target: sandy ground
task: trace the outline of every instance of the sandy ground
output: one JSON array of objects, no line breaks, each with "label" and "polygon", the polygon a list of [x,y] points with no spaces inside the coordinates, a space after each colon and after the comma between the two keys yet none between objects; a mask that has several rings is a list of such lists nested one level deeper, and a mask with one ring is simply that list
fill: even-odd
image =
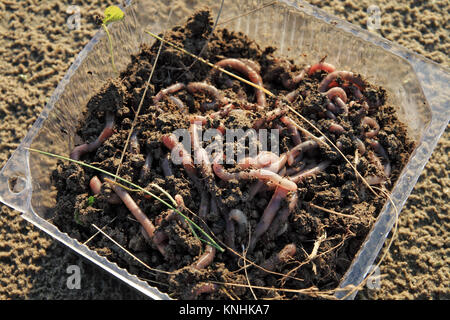
[{"label": "sandy ground", "polygon": [[[58,0],[37,1],[33,0],[0,0],[0,93],[0,168],[4,164],[32,124],[77,54],[89,40],[97,29],[90,16],[116,1]],[[358,299],[450,299],[450,293],[450,227],[449,204],[450,184],[448,162],[450,150],[450,131],[446,130],[401,214],[398,236],[381,268],[382,275],[381,288],[377,290],[365,289],[358,294]],[[141,299],[146,298],[73,253],[67,248],[23,220],[18,213],[0,204],[0,299]],[[382,25],[379,31],[381,35],[415,51],[445,66],[450,67],[449,19],[450,3],[445,0],[426,1],[416,0],[387,1],[365,0],[361,1],[309,0],[327,11],[365,28],[367,20],[367,8],[371,5],[379,5]],[[67,276],[66,269],[70,265],[78,265],[81,269],[82,281],[80,290],[69,290],[66,285]],[[70,30],[66,23],[68,5],[77,5],[81,10],[81,30]]]}]

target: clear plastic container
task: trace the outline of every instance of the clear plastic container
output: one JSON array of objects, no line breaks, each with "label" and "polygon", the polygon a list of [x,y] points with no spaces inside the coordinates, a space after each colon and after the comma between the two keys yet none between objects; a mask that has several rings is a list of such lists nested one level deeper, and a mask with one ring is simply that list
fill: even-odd
[{"label": "clear plastic container", "polygon": [[[267,6],[261,1],[227,1],[222,12],[219,26],[244,32],[263,46],[269,45],[278,48],[278,55],[284,55],[299,63],[314,63],[324,56],[340,69],[347,69],[370,77],[370,82],[382,86],[388,91],[392,104],[398,106],[399,119],[408,125],[411,137],[417,142],[417,146],[400,176],[391,194],[395,206],[401,209],[450,119],[450,101],[449,94],[450,72],[435,63],[378,36],[330,15],[302,1],[279,1]],[[56,164],[56,159],[29,152],[26,148],[30,147],[67,156],[74,145],[75,124],[81,121],[88,99],[113,75],[110,66],[108,44],[104,31],[100,30],[80,53],[57,87],[46,107],[17,149],[0,172],[0,201],[23,213],[23,218],[141,292],[154,299],[170,299],[167,295],[154,288],[59,230],[48,221],[47,210],[55,204],[55,191],[50,184],[49,175]],[[142,42],[155,42],[143,30],[150,30],[156,34],[183,21],[192,13],[206,4],[205,0],[168,1],[167,5],[162,1],[141,0],[137,1],[126,1],[125,20],[109,25],[115,46],[114,51],[117,67],[123,70],[130,61],[130,56],[137,53]],[[360,283],[368,273],[396,220],[396,214],[391,203],[387,202],[348,271],[342,280],[340,286]],[[213,14],[217,15],[221,1],[209,1]],[[167,17],[171,7],[173,11],[169,22]],[[343,297],[346,292],[339,292],[336,297]]]}]

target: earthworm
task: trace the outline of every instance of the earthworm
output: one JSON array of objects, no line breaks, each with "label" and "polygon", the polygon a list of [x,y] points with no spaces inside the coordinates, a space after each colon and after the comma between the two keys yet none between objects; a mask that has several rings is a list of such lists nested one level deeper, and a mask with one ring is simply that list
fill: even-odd
[{"label": "earthworm", "polygon": [[177,97],[173,96],[169,96],[168,99],[174,103],[179,109],[181,113],[186,114],[190,111],[188,109],[185,105],[182,101],[182,100]]},{"label": "earthworm", "polygon": [[205,93],[214,99],[214,101],[210,103],[204,103],[202,107],[206,110],[216,109],[221,106],[228,104],[228,99],[223,96],[221,92],[217,88],[212,85],[208,84],[204,82],[192,82],[187,85],[186,89],[191,93],[196,93],[201,92]]},{"label": "earthworm", "polygon": [[285,98],[288,102],[293,103],[294,101],[300,94],[298,90],[294,90],[285,95]]},{"label": "earthworm", "polygon": [[262,265],[260,266],[266,270],[271,271],[278,269],[277,268],[280,264],[289,262],[295,255],[297,250],[295,244],[291,243],[292,244],[288,244],[278,253],[273,255],[268,259],[261,264]]},{"label": "earthworm", "polygon": [[[240,73],[245,75],[250,81],[259,86],[263,87],[263,82],[261,76],[254,69],[244,62],[240,60],[232,58],[228,58],[220,61],[216,63],[216,66],[223,68],[230,68],[235,70]],[[264,91],[255,88],[255,92],[257,104],[263,107],[267,106],[266,105],[266,99]]]},{"label": "earthworm", "polygon": [[74,148],[70,154],[70,158],[74,160],[78,160],[85,154],[93,151],[100,147],[101,144],[113,134],[114,120],[114,114],[111,112],[107,112],[105,117],[106,119],[106,123],[105,127],[95,141],[88,144],[86,143],[78,146]]},{"label": "earthworm", "polygon": [[309,68],[309,66],[300,71],[300,73],[291,78],[287,77],[281,80],[284,87],[288,89],[292,89],[302,81],[306,75]]},{"label": "earthworm", "polygon": [[140,176],[139,180],[143,180],[149,173],[152,165],[153,159],[151,152],[148,152],[146,157],[145,160],[144,164],[141,169]]},{"label": "earthworm", "polygon": [[335,71],[336,69],[333,65],[325,62],[320,62],[318,63],[313,65],[309,68],[308,73],[309,76],[313,75],[315,72],[320,71],[324,71],[328,73],[331,73]]},{"label": "earthworm", "polygon": [[164,145],[170,150],[175,153],[181,158],[182,164],[190,178],[196,181],[197,179],[197,173],[191,157],[189,153],[185,149],[182,143],[179,142],[174,134],[167,135],[163,135],[161,139]]},{"label": "earthworm", "polygon": [[336,123],[332,123],[329,127],[329,129],[328,130],[333,133],[339,134],[343,134],[346,130],[340,125]]},{"label": "earthworm", "polygon": [[240,161],[239,160],[238,166],[239,168],[244,169],[251,168],[249,167],[256,168],[261,168],[269,165],[273,162],[271,161],[276,161],[280,158],[277,155],[271,152],[267,151],[262,151],[254,158],[250,157],[246,157]]},{"label": "earthworm", "polygon": [[284,108],[278,107],[266,113],[265,117],[262,118],[255,121],[254,125],[253,123],[253,128],[256,129],[260,129],[264,124],[274,120],[284,115],[287,111],[288,110]]},{"label": "earthworm", "polygon": [[210,117],[214,119],[219,118],[217,117],[223,118],[229,115],[229,114],[232,110],[236,109],[236,106],[234,104],[230,103],[228,103],[228,104],[221,108],[217,111],[209,115]]},{"label": "earthworm", "polygon": [[252,251],[261,235],[265,233],[271,224],[274,218],[282,203],[282,201],[286,196],[289,191],[281,187],[277,187],[268,205],[264,211],[262,216],[255,229],[249,244],[249,251]]},{"label": "earthworm", "polygon": [[334,71],[326,76],[319,85],[319,86],[318,90],[321,92],[325,92],[330,86],[331,85],[336,86],[336,81],[338,78],[351,83],[355,85],[358,89],[362,91],[365,87],[365,83],[364,82],[359,76],[354,74],[353,72],[345,71]]},{"label": "earthworm", "polygon": [[289,177],[290,180],[296,184],[302,181],[306,178],[310,176],[316,175],[318,173],[324,170],[330,165],[331,161],[327,160],[321,162],[312,168],[308,169],[306,169],[297,174],[297,175]]},{"label": "earthworm", "polygon": [[376,120],[372,118],[365,116],[361,122],[362,127],[363,126],[368,126],[372,129],[370,130],[365,132],[364,134],[367,138],[371,138],[375,137],[378,133],[380,129],[380,127]]},{"label": "earthworm", "polygon": [[[91,189],[95,196],[101,193],[102,182],[100,180],[97,176],[93,176],[95,177],[92,177],[89,184]],[[107,202],[111,204],[118,204],[122,203],[122,201],[116,194],[112,194],[108,199]]]},{"label": "earthworm", "polygon": [[229,219],[234,220],[237,224],[239,228],[239,232],[241,235],[245,233],[248,223],[247,216],[241,210],[237,209],[234,209],[229,212]]},{"label": "earthworm", "polygon": [[257,193],[264,187],[265,183],[262,181],[257,181],[251,186],[248,192],[248,201],[252,200]]},{"label": "earthworm", "polygon": [[140,147],[138,137],[138,131],[136,130],[134,130],[131,135],[130,137],[129,144],[128,149],[129,147],[129,152],[133,154],[139,154],[140,152]]},{"label": "earthworm", "polygon": [[157,95],[153,98],[153,101],[155,104],[170,94],[176,93],[178,91],[182,90],[186,87],[184,83],[176,83],[166,88],[159,91]]},{"label": "earthworm", "polygon": [[111,183],[111,187],[113,190],[119,197],[128,209],[138,221],[142,226],[150,239],[154,242],[157,248],[164,257],[166,253],[165,250],[166,245],[161,242],[155,243],[153,239],[155,235],[155,227],[151,221],[139,207],[127,191],[126,191],[121,187]]},{"label": "earthworm", "polygon": [[292,136],[293,141],[295,146],[300,144],[302,141],[300,134],[295,125],[295,122],[290,118],[286,116],[284,116],[280,118],[280,121],[287,127],[289,131]]},{"label": "earthworm", "polygon": [[169,159],[169,154],[167,154],[162,157],[161,156],[160,162],[161,168],[165,177],[174,176]]},{"label": "earthworm", "polygon": [[354,141],[358,150],[360,154],[361,155],[365,154],[366,150],[366,148],[364,144],[359,138],[356,138],[352,141]]},{"label": "earthworm", "polygon": [[[327,106],[328,109],[334,113],[341,113],[348,114],[348,107],[346,104],[347,100],[347,96],[345,92],[342,88],[338,87],[334,87],[329,90],[325,93],[329,100],[336,102],[334,103],[329,103]],[[338,110],[335,105],[335,103],[339,108]]]},{"label": "earthworm", "polygon": [[287,162],[289,166],[293,166],[295,158],[300,154],[301,154],[307,151],[314,149],[318,147],[318,143],[314,140],[310,139],[311,140],[307,140],[296,146],[287,152]]},{"label": "earthworm", "polygon": [[284,224],[288,221],[289,216],[295,209],[297,205],[298,201],[298,196],[297,192],[294,192],[289,195],[288,200],[288,207],[284,208],[277,214],[272,223],[271,226],[270,230],[268,232],[271,238],[275,236],[279,231]]},{"label": "earthworm", "polygon": [[200,256],[198,260],[194,263],[194,268],[200,270],[205,268],[211,264],[214,259],[216,251],[216,250],[213,246],[209,245],[207,245],[205,251],[205,253]]},{"label": "earthworm", "polygon": [[207,217],[208,209],[208,205],[210,201],[209,198],[208,193],[205,191],[203,189],[200,195],[201,201],[200,199],[200,204],[198,212],[199,216],[201,219],[205,219]]},{"label": "earthworm", "polygon": [[210,161],[207,153],[205,149],[201,145],[198,129],[198,123],[192,121],[190,127],[191,139],[191,143],[194,151],[195,163],[200,164],[200,170],[203,177],[212,177],[213,175]]},{"label": "earthworm", "polygon": [[380,143],[376,140],[369,140],[369,143],[374,150],[376,152],[382,157],[384,161],[384,165],[383,166],[386,177],[389,177],[391,173],[391,165],[387,153]]},{"label": "earthworm", "polygon": [[191,294],[191,299],[196,299],[202,294],[209,294],[213,293],[219,289],[217,288],[219,288],[217,284],[204,282],[197,285],[192,289]]}]

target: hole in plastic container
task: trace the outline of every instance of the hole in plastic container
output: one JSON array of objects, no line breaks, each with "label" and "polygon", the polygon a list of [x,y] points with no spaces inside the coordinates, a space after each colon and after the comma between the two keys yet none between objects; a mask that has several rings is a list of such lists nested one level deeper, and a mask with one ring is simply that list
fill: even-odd
[{"label": "hole in plastic container", "polygon": [[25,190],[25,189],[27,185],[27,180],[25,177],[25,175],[18,173],[20,174],[16,174],[8,179],[8,185],[10,192],[17,194],[20,193]]}]

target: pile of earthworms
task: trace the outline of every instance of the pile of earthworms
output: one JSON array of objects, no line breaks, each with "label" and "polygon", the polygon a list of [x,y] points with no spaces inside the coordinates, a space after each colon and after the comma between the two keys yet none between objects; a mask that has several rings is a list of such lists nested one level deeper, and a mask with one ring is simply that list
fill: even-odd
[{"label": "pile of earthworms", "polygon": [[[387,153],[376,139],[380,127],[375,119],[366,115],[376,107],[363,95],[366,85],[360,76],[348,71],[337,71],[332,64],[321,62],[305,68],[298,74],[282,81],[289,94],[278,98],[269,110],[265,92],[255,87],[255,103],[237,103],[226,97],[223,92],[207,82],[176,83],[158,92],[153,98],[154,105],[165,99],[169,100],[190,120],[191,150],[187,150],[174,134],[164,134],[160,142],[167,150],[167,154],[160,161],[162,171],[166,177],[172,176],[174,165],[171,161],[169,154],[177,154],[181,160],[180,164],[199,192],[201,201],[197,215],[204,220],[210,212],[216,212],[226,220],[225,242],[228,247],[235,250],[236,232],[243,235],[249,227],[248,217],[240,209],[227,207],[215,191],[219,182],[239,181],[248,180],[253,183],[248,191],[248,201],[263,191],[274,190],[271,199],[251,234],[248,252],[252,252],[263,235],[268,233],[273,237],[283,233],[290,215],[295,209],[299,200],[297,191],[298,185],[308,177],[314,176],[323,171],[331,164],[331,160],[308,159],[311,161],[301,161],[322,143],[326,143],[324,137],[317,137],[299,130],[294,119],[290,117],[287,106],[295,101],[302,93],[297,89],[302,80],[319,72],[327,74],[319,84],[318,91],[327,98],[326,111],[321,116],[329,121],[328,131],[336,135],[344,134],[346,130],[337,122],[348,117],[349,111],[358,106],[363,114],[360,125],[362,132],[353,141],[360,156],[367,154],[368,158],[381,174],[364,177],[370,185],[384,184],[388,179],[392,170]],[[247,157],[235,165],[234,170],[227,170],[222,163],[224,154],[218,151],[210,158],[199,138],[196,124],[217,123],[217,130],[223,134],[227,128],[220,120],[226,119],[231,112],[251,113],[263,111],[264,116],[254,121],[253,129],[258,130],[270,127],[274,120],[279,120],[277,128],[289,133],[293,147],[280,155],[267,151],[261,152],[254,158]],[[165,256],[169,235],[157,228],[163,220],[159,215],[152,221],[139,207],[128,192],[118,185],[109,184],[115,194],[107,200],[112,204],[124,204],[142,226],[144,236]],[[215,65],[241,75],[258,86],[264,87],[258,63],[245,59],[226,58]],[[77,160],[87,153],[94,151],[114,133],[114,114],[106,113],[106,126],[99,136],[94,142],[78,146],[71,152],[70,157]],[[201,107],[202,114],[190,114],[183,101],[173,94],[185,90],[190,94],[200,93],[210,98]],[[274,269],[276,264],[293,257],[296,252],[295,244],[289,244],[263,264],[266,270]],[[208,244],[203,254],[194,262],[193,267],[197,269],[204,269],[214,261],[216,249]],[[95,195],[100,193],[105,177],[94,176],[90,181],[90,188]],[[132,132],[128,151],[135,154],[140,154],[137,132]],[[153,162],[151,153],[147,153],[141,172],[142,177],[150,170]],[[187,222],[174,211],[163,217],[168,220],[176,219],[188,229]],[[207,283],[196,289],[198,294],[216,290],[217,286]],[[184,201],[180,195],[174,195],[179,211],[186,212]],[[336,147],[343,148],[338,141]],[[221,72],[213,69],[212,73]]]}]

